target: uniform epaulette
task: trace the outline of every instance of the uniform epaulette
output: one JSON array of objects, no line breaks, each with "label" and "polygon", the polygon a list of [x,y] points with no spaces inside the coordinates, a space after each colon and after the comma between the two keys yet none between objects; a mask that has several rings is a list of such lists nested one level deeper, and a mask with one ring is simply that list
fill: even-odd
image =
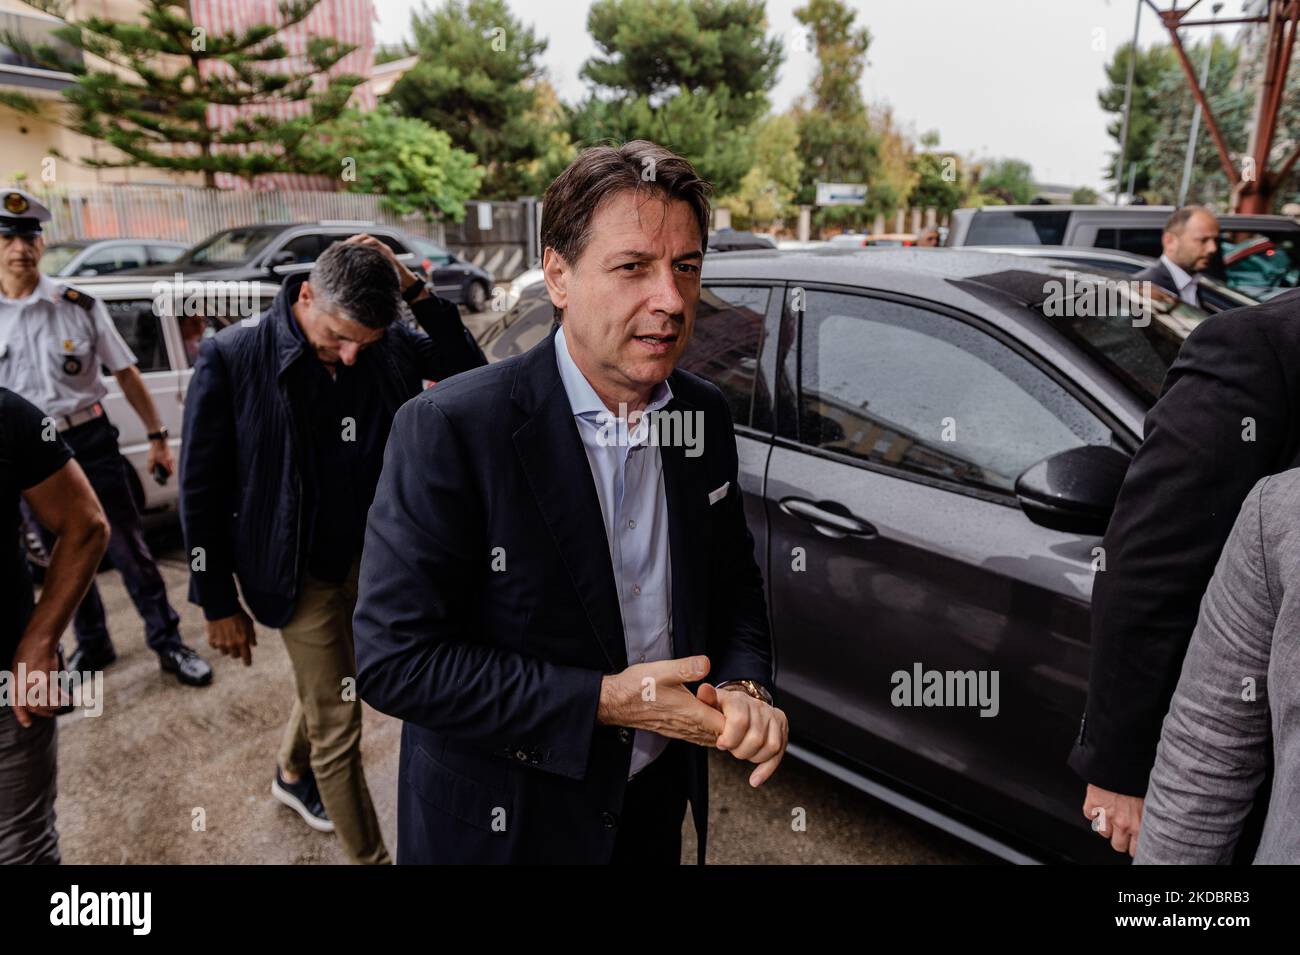
[{"label": "uniform epaulette", "polygon": [[66,300],[78,305],[89,312],[93,309],[96,302],[95,298],[84,292],[72,287],[65,287],[62,293],[62,297]]}]

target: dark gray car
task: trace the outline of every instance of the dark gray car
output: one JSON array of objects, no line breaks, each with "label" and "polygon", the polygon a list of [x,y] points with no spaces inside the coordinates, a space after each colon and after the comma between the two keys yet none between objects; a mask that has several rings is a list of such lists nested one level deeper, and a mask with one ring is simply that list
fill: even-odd
[{"label": "dark gray car", "polygon": [[[822,250],[806,252],[753,252],[707,256],[695,331],[681,366],[713,381],[726,395],[735,421],[746,510],[765,577],[776,650],[776,685],[792,729],[792,753],[886,801],[1010,860],[1122,861],[1082,818],[1083,785],[1065,764],[1083,709],[1088,669],[1090,596],[1094,572],[1105,572],[1100,537],[1143,422],[1183,338],[1205,315],[1161,291],[1145,317],[1111,310],[1060,318],[1060,293],[1080,298],[1123,276],[1024,257],[946,249]],[[550,330],[551,307],[543,286],[531,290],[482,340],[491,361],[528,349]]]}]

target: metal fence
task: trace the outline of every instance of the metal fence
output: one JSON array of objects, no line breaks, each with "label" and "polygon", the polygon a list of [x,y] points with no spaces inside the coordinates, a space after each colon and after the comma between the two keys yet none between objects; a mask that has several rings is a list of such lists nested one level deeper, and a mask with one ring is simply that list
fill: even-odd
[{"label": "metal fence", "polygon": [[121,186],[35,191],[51,210],[52,218],[45,228],[48,241],[125,237],[169,239],[193,244],[222,229],[249,224],[346,220],[391,225],[445,244],[443,225],[418,216],[402,218],[382,208],[380,196],[360,193],[296,191],[233,191],[183,186]]},{"label": "metal fence", "polygon": [[542,205],[533,197],[512,201],[472,201],[466,203],[466,214],[462,223],[447,223],[445,230],[445,245],[463,258],[486,269],[498,280],[508,280],[537,265],[541,256],[538,232]]}]

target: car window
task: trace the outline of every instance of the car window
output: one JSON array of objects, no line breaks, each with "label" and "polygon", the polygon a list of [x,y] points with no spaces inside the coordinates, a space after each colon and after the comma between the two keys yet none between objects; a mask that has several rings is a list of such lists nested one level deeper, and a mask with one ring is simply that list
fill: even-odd
[{"label": "car window", "polygon": [[282,227],[270,226],[253,226],[230,229],[215,234],[185,254],[182,260],[188,263],[212,265],[236,265],[250,261],[282,231]]},{"label": "car window", "polygon": [[406,245],[390,235],[382,234],[378,234],[374,236],[388,246],[397,255],[406,254],[409,250]]},{"label": "car window", "polygon": [[1294,288],[1300,285],[1300,233],[1285,231],[1226,230],[1219,236],[1223,279],[1228,286],[1256,297],[1266,297],[1276,290]]},{"label": "car window", "polygon": [[171,370],[159,318],[155,312],[153,298],[143,298],[111,301],[106,301],[105,306],[116,327],[136,356],[139,370],[143,373]]},{"label": "car window", "polygon": [[1069,212],[981,210],[973,216],[970,228],[965,239],[965,245],[1062,245],[1069,218]]},{"label": "car window", "polygon": [[1086,444],[1111,445],[1111,430],[1039,368],[998,340],[961,321],[915,306],[866,296],[807,290],[800,356],[800,389],[796,438],[804,444],[840,452],[903,471],[988,490],[1010,493],[1018,476],[1030,466],[1055,453]]},{"label": "car window", "polygon": [[40,270],[47,275],[56,275],[78,254],[83,251],[83,247],[74,245],[54,245],[47,247],[39,263]]},{"label": "car window", "polygon": [[155,246],[149,246],[149,259],[151,264],[163,264],[173,262],[185,251],[183,247]]},{"label": "car window", "polygon": [[[186,363],[186,367],[193,367],[197,359],[201,345],[224,328],[238,320],[242,316],[190,314],[177,316],[177,321],[181,336]],[[260,314],[270,307],[273,300],[273,295],[266,295],[257,299],[255,304],[256,314]]]},{"label": "car window", "polygon": [[314,234],[298,235],[286,242],[277,254],[284,252],[290,252],[294,257],[293,264],[313,264],[322,250],[321,236]]},{"label": "car window", "polygon": [[722,391],[735,422],[744,426],[751,423],[751,407],[764,322],[770,292],[768,288],[715,286],[704,288],[698,305],[693,333],[679,366],[712,382]]},{"label": "car window", "polygon": [[1190,331],[1208,316],[1205,310],[1183,303],[1179,297],[1150,282],[1136,283],[1129,274],[1093,272],[1066,273],[1060,286],[1073,291],[1075,303],[1049,298],[1035,306],[1036,312],[1101,364],[1148,405],[1155,403],[1169,368]]},{"label": "car window", "polygon": [[441,266],[449,264],[451,259],[450,252],[433,242],[416,238],[415,243],[416,250],[431,266]]},{"label": "car window", "polygon": [[1152,258],[1159,258],[1163,252],[1162,239],[1163,229],[1159,227],[1151,228],[1134,228],[1099,228],[1093,243],[1095,247],[1119,250]]},{"label": "car window", "polygon": [[98,275],[109,274],[129,268],[138,268],[147,264],[147,256],[143,245],[117,245],[91,253],[77,268],[77,275]]},{"label": "car window", "polygon": [[527,289],[516,304],[502,317],[501,321],[485,332],[481,339],[481,344],[489,362],[495,362],[527,351],[548,335],[554,326],[554,308],[544,286],[540,291],[535,287]]}]

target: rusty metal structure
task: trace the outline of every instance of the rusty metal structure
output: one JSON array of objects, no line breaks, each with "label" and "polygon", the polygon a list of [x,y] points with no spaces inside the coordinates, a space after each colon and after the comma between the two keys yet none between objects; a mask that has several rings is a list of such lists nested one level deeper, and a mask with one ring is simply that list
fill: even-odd
[{"label": "rusty metal structure", "polygon": [[[1202,1],[1198,0],[1180,9],[1175,0],[1168,9],[1161,10],[1153,0],[1143,0],[1157,15],[1168,32],[1190,88],[1201,110],[1217,150],[1222,168],[1233,188],[1233,208],[1240,213],[1266,213],[1271,211],[1276,194],[1300,157],[1300,144],[1274,169],[1269,166],[1300,17],[1300,0],[1260,0],[1265,7],[1258,15],[1208,20],[1189,20],[1189,16]],[[1239,164],[1235,162],[1179,36],[1179,28],[1230,24],[1265,24],[1263,73],[1258,91],[1252,139]]]}]

